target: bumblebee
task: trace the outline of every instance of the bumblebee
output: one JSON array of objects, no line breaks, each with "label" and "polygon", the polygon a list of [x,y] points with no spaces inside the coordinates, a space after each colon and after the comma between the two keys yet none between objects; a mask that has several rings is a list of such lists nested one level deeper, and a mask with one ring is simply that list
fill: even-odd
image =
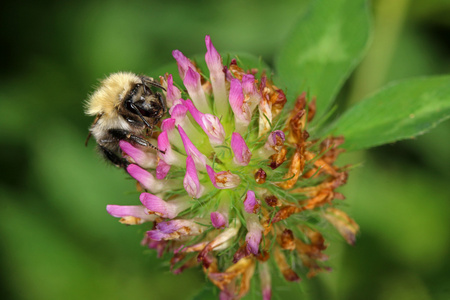
[{"label": "bumblebee", "polygon": [[127,72],[121,72],[112,74],[102,81],[99,88],[90,96],[86,103],[86,114],[95,117],[85,144],[87,145],[89,139],[92,135],[97,143],[99,150],[107,160],[119,167],[125,167],[129,164],[122,156],[119,141],[124,140],[139,145],[159,150],[142,136],[149,132],[148,131],[152,132],[154,128],[166,112],[166,106],[164,97],[158,92],[152,91],[152,87],[158,88],[165,91],[164,87],[152,78],[145,76],[141,76]]}]

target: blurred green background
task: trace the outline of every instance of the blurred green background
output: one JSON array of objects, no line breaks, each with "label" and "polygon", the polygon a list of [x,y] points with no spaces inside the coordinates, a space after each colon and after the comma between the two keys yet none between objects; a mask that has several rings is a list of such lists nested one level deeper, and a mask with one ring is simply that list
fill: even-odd
[{"label": "blurred green background", "polygon": [[[260,54],[269,65],[290,28],[305,11],[306,1],[169,1],[83,1],[40,1],[2,2],[0,11],[1,33],[0,128],[1,151],[0,212],[0,249],[1,299],[189,299],[203,286],[204,276],[200,270],[189,270],[178,276],[169,273],[167,265],[156,259],[156,255],[139,245],[143,232],[139,227],[125,227],[105,212],[106,204],[137,204],[133,182],[122,172],[101,161],[95,151],[93,142],[85,149],[84,142],[91,119],[83,115],[83,102],[101,77],[121,69],[143,74],[174,60],[170,52],[177,48],[188,56],[205,52],[204,36],[209,33],[217,49]],[[350,247],[341,240],[332,240],[328,252],[333,271],[296,284],[274,284],[274,298],[331,299],[450,299],[450,137],[450,124],[448,120],[424,136],[363,152],[345,154],[343,162],[363,163],[354,170],[342,192],[347,196],[346,209],[362,228],[355,247]],[[367,57],[348,81],[338,98],[342,109],[392,80],[416,76],[450,73],[450,0],[380,0],[373,3],[375,35]]]}]

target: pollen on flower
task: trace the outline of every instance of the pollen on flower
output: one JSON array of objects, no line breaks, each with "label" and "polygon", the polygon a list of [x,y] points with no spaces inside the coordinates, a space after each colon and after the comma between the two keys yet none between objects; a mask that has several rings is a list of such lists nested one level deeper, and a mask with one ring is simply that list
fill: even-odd
[{"label": "pollen on flower", "polygon": [[350,245],[355,242],[358,226],[345,212],[333,206],[345,197],[335,190],[347,181],[347,169],[334,165],[341,151],[342,137],[321,137],[309,127],[316,111],[315,100],[307,99],[306,92],[292,100],[266,76],[265,70],[243,69],[236,58],[226,64],[210,39],[206,36],[206,69],[201,69],[179,50],[172,51],[180,74],[165,74],[159,78],[161,85],[166,88],[165,97],[169,110],[159,127],[161,131],[145,138],[153,141],[160,151],[121,140],[120,146],[129,164],[126,171],[143,188],[135,206],[108,205],[107,212],[125,224],[147,226],[142,244],[157,251],[159,258],[165,253],[170,254],[170,269],[177,274],[190,267],[201,266],[211,282],[219,288],[221,299],[239,299],[248,292],[251,284],[259,284],[262,299],[271,299],[271,274],[278,271],[288,281],[300,281],[302,277],[310,277],[329,269],[325,264],[327,257],[323,252],[327,247],[323,233],[332,226]]}]

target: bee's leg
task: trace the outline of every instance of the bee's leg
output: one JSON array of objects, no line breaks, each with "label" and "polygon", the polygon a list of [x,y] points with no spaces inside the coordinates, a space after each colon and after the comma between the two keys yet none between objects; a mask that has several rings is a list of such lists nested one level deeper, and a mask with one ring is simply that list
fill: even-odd
[{"label": "bee's leg", "polygon": [[155,93],[155,94],[158,98],[158,99],[163,107],[163,113],[164,115],[167,111],[167,107],[166,102],[163,96],[158,92]]},{"label": "bee's leg", "polygon": [[106,159],[118,167],[126,169],[128,167],[129,163],[129,162],[122,158],[121,158],[118,156],[113,152],[106,148],[106,147],[99,145],[98,147],[101,153],[105,158]]},{"label": "bee's leg", "polygon": [[141,137],[131,134],[129,131],[121,129],[111,129],[108,131],[111,136],[118,140],[121,140],[130,141],[146,147],[149,147],[156,150],[161,152],[164,153],[164,152],[160,150],[155,146],[149,142],[145,139]]}]

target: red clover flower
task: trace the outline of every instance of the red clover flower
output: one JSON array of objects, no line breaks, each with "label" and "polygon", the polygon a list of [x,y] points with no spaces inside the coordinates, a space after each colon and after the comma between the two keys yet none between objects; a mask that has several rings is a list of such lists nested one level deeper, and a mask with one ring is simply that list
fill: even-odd
[{"label": "red clover flower", "polygon": [[[160,83],[166,89],[165,96],[170,116],[162,121],[161,130],[146,138],[162,151],[121,141],[120,147],[130,164],[126,170],[139,184],[141,204],[133,206],[107,205],[108,214],[120,218],[121,223],[132,225],[147,223],[148,228],[142,244],[157,250],[159,257],[166,253],[171,256],[171,271],[180,274],[185,268],[201,265],[209,280],[221,290],[220,299],[237,299],[247,294],[253,277],[258,278],[251,284],[260,284],[262,299],[271,299],[271,276],[277,268],[287,281],[299,281],[303,272],[308,278],[329,269],[324,263],[328,257],[322,252],[328,247],[321,232],[325,222],[335,227],[350,245],[354,243],[359,226],[342,211],[333,207],[335,199],[343,199],[343,195],[334,190],[346,182],[347,170],[333,165],[342,150],[337,148],[343,141],[343,137],[330,137],[310,140],[307,129],[315,113],[315,100],[308,101],[305,92],[296,99],[294,107],[285,108],[287,100],[284,92],[272,83],[268,76],[255,70],[243,70],[235,58],[226,65],[212,43],[210,37],[205,37],[207,51],[205,57],[208,70],[201,70],[178,50],[173,52],[185,90],[175,86],[171,73],[160,78]],[[209,78],[202,76],[209,70]]]}]

